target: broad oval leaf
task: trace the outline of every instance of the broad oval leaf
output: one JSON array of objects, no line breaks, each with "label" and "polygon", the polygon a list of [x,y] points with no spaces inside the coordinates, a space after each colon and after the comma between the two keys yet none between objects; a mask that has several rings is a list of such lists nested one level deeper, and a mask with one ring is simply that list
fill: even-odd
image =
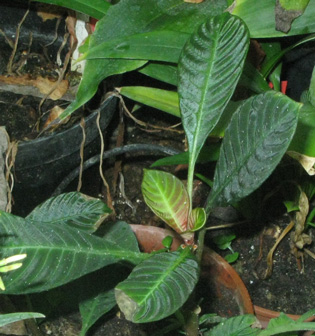
[{"label": "broad oval leaf", "polygon": [[127,250],[107,239],[94,236],[89,233],[73,228],[69,225],[49,224],[44,225],[37,222],[32,222],[5,212],[0,212],[0,250],[2,257],[12,256],[18,254],[27,254],[27,258],[23,259],[23,265],[16,270],[6,273],[2,276],[5,287],[4,294],[22,294],[38,292],[51,289],[62,285],[105,266],[124,260],[133,264],[137,264],[147,258],[147,254],[131,251],[129,247]]},{"label": "broad oval leaf", "polygon": [[177,232],[180,233],[187,231],[188,217],[190,210],[190,204],[187,191],[182,182],[172,174],[156,170],[144,170],[144,175],[141,187],[143,196],[146,203],[156,215],[164,221]]},{"label": "broad oval leaf", "polygon": [[272,172],[285,153],[295,132],[300,104],[281,94],[270,91],[263,94],[258,95],[246,101],[233,116],[225,134],[215,172],[213,188],[206,203],[206,211],[208,214],[212,207],[235,202],[246,196],[259,187]]},{"label": "broad oval leaf", "polygon": [[116,301],[127,319],[137,323],[151,322],[159,320],[172,314],[184,304],[194,288],[198,280],[199,274],[198,262],[191,253],[187,246],[182,252],[168,252],[156,254],[140,264],[135,268],[127,279],[116,286]]},{"label": "broad oval leaf", "polygon": [[111,211],[105,203],[99,199],[90,197],[78,192],[72,192],[59,195],[55,197],[51,198],[35,208],[26,218],[28,220],[38,222],[42,224],[46,224],[69,225],[75,228],[89,232],[94,232]]},{"label": "broad oval leaf", "polygon": [[238,18],[227,13],[225,13],[219,16],[212,17],[202,24],[185,45],[181,54],[178,66],[179,78],[179,85],[178,89],[183,126],[188,140],[190,156],[190,166],[194,166],[201,148],[209,134],[218,122],[223,111],[233,93],[242,71],[249,44],[249,33],[244,23]]}]

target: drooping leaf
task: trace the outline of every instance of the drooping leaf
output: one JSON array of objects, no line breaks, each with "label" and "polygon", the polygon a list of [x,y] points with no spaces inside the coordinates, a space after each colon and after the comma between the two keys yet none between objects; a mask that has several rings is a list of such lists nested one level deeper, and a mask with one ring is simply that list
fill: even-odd
[{"label": "drooping leaf", "polygon": [[258,188],[272,172],[285,153],[295,132],[300,104],[281,94],[270,91],[263,94],[258,95],[246,101],[233,116],[230,124],[225,134],[215,172],[213,188],[206,202],[206,212],[208,213],[212,207],[238,201]]},{"label": "drooping leaf", "polygon": [[250,336],[259,335],[259,330],[252,328],[252,326],[256,320],[255,316],[251,315],[240,315],[242,316],[233,317],[226,320],[220,323],[215,327],[209,331],[205,332],[204,335],[207,336]]},{"label": "drooping leaf", "polygon": [[184,232],[188,230],[188,217],[190,209],[190,205],[188,195],[185,187],[181,181],[172,174],[156,170],[148,170],[144,169],[144,175],[141,187],[143,196],[146,203],[156,215],[164,221],[177,232],[180,233]]},{"label": "drooping leaf", "polygon": [[115,290],[117,303],[127,319],[137,323],[149,322],[159,320],[172,314],[182,306],[194,288],[198,280],[199,273],[198,262],[187,247],[181,252],[166,252],[157,254],[137,266],[132,272],[128,278],[117,286]]},{"label": "drooping leaf", "polygon": [[178,65],[179,77],[179,85],[178,89],[183,126],[187,137],[190,157],[189,162],[190,171],[188,177],[188,183],[187,190],[191,194],[192,182],[193,168],[201,148],[209,134],[217,123],[224,109],[233,93],[241,74],[248,48],[249,40],[249,34],[245,25],[239,18],[232,16],[228,13],[211,18],[201,25],[184,46]]},{"label": "drooping leaf", "polygon": [[[97,23],[95,33],[90,37],[89,50],[105,42],[137,34],[161,30],[168,30],[177,31],[185,33],[191,33],[196,26],[210,15],[215,15],[220,13],[224,10],[226,5],[225,0],[219,0],[214,3],[210,0],[206,0],[202,3],[198,5],[185,3],[181,0],[142,0],[122,0],[110,7],[102,19]],[[107,77],[115,74],[119,74],[137,69],[144,65],[147,61],[119,59],[96,59],[92,60],[87,60],[83,76],[75,100],[60,116],[60,120],[65,118],[82,105],[92,98],[95,93],[100,82]]]},{"label": "drooping leaf", "polygon": [[3,257],[26,253],[27,257],[20,268],[5,274],[2,276],[6,289],[3,293],[10,294],[18,294],[38,292],[53,288],[69,282],[91,272],[113,263],[123,260],[131,263],[136,264],[148,257],[146,254],[123,249],[111,241],[94,236],[89,233],[76,229],[68,225],[61,226],[58,224],[32,222],[5,212],[0,212],[0,251]]},{"label": "drooping leaf", "polygon": [[26,220],[38,222],[44,225],[47,224],[54,224],[62,226],[65,225],[69,225],[80,230],[83,230],[87,232],[94,232],[111,211],[105,203],[99,199],[90,197],[78,192],[70,192],[51,198],[35,208],[26,218]]},{"label": "drooping leaf", "polygon": [[19,321],[27,319],[41,318],[45,318],[45,316],[44,315],[39,313],[26,312],[22,313],[24,312],[20,313],[0,314],[0,327]]},{"label": "drooping leaf", "polygon": [[85,0],[33,0],[36,1],[56,5],[72,9],[76,11],[81,12],[90,16],[97,19],[101,19],[106,13],[110,6],[111,6],[109,2],[102,0],[94,0],[89,2]]}]

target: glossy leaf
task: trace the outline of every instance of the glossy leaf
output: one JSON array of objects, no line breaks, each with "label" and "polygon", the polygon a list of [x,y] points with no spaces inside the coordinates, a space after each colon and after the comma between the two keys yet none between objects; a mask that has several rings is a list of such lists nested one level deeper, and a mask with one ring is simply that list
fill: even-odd
[{"label": "glossy leaf", "polygon": [[241,74],[248,48],[249,40],[249,35],[246,27],[241,20],[236,17],[232,16],[227,12],[219,16],[212,17],[202,24],[185,45],[178,64],[179,78],[179,85],[178,89],[183,126],[186,134],[190,152],[188,183],[187,190],[191,194],[192,186],[192,182],[193,168],[199,153],[206,139],[219,120],[222,113],[233,93]]},{"label": "glossy leaf", "polygon": [[[196,26],[210,15],[214,15],[220,13],[224,10],[226,5],[225,0],[219,0],[214,3],[210,0],[206,0],[202,3],[198,5],[186,3],[180,0],[139,0],[122,0],[110,7],[103,18],[97,23],[95,33],[90,37],[89,49],[96,47],[102,43],[142,33],[147,33],[152,31],[169,30],[187,33],[191,33]],[[60,120],[64,119],[93,97],[100,82],[111,75],[118,74],[137,69],[146,64],[146,60],[106,59],[93,59],[86,62],[84,73],[74,102],[61,114]]]},{"label": "glossy leaf", "polygon": [[189,248],[186,247],[182,252],[166,252],[157,254],[137,266],[126,280],[119,284],[116,288],[116,299],[119,306],[127,319],[137,323],[149,322],[159,320],[172,314],[182,306],[188,298],[195,286],[198,280],[199,274],[198,262],[191,253]]},{"label": "glossy leaf", "polygon": [[0,221],[1,253],[3,257],[26,253],[27,257],[20,268],[5,274],[2,276],[6,289],[3,293],[10,294],[20,294],[38,292],[50,289],[62,285],[105,266],[124,260],[133,264],[136,264],[148,257],[146,254],[137,252],[130,251],[130,249],[124,249],[110,240],[94,236],[86,232],[79,230],[68,225],[60,225],[60,223],[43,223],[33,222],[1,211],[0,216]]},{"label": "glossy leaf", "polygon": [[177,62],[182,48],[190,34],[173,31],[166,31],[162,30],[160,31],[155,31],[146,33],[142,33],[119,38],[104,42],[94,47],[90,47],[86,53],[79,60],[90,59],[118,58],[152,60],[157,61]]},{"label": "glossy leaf", "polygon": [[172,174],[156,170],[144,170],[144,175],[141,187],[143,196],[146,203],[154,213],[164,221],[177,232],[180,233],[184,232],[188,230],[188,217],[190,209],[190,205],[188,195],[185,187],[181,181]]},{"label": "glossy leaf", "polygon": [[111,211],[105,203],[99,199],[90,197],[78,192],[70,192],[51,198],[35,208],[26,218],[29,221],[34,221],[42,224],[49,223],[47,224],[65,225],[69,225],[75,228],[89,232],[94,232],[103,221],[107,217]]},{"label": "glossy leaf", "polygon": [[271,173],[280,161],[282,157],[285,153],[295,132],[300,104],[281,94],[270,91],[263,94],[259,95],[247,100],[233,116],[230,124],[225,134],[215,172],[213,188],[207,200],[206,211],[208,213],[212,207],[236,202],[249,194],[259,187]]},{"label": "glossy leaf", "polygon": [[39,313],[25,312],[26,313],[20,312],[22,313],[18,313],[2,314],[0,316],[0,327],[19,321],[27,319],[44,318],[46,317],[44,315]]},{"label": "glossy leaf", "polygon": [[39,2],[57,5],[60,6],[72,9],[76,11],[80,12],[97,19],[100,19],[104,16],[111,5],[107,1],[101,0],[85,1],[87,0],[33,0]]},{"label": "glossy leaf", "polygon": [[134,100],[138,102],[160,110],[178,117],[180,117],[179,105],[177,92],[159,89],[155,88],[135,86],[125,87],[119,88],[120,94]]}]

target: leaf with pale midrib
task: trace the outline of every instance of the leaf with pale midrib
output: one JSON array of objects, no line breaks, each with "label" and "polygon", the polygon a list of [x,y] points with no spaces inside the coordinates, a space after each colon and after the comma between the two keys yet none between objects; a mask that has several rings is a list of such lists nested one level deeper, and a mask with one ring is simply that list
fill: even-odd
[{"label": "leaf with pale midrib", "polygon": [[219,159],[216,167],[213,188],[206,203],[206,208],[207,214],[215,206],[220,206],[235,202],[248,195],[260,186],[272,172],[278,164],[285,153],[295,132],[300,104],[281,94],[273,91],[270,91],[247,100],[238,110],[234,115],[226,131],[221,148]]}]

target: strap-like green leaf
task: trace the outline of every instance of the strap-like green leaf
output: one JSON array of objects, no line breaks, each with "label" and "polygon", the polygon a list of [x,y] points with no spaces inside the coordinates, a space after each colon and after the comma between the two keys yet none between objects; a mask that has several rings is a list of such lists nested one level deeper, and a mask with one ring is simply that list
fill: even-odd
[{"label": "strap-like green leaf", "polygon": [[119,284],[116,288],[116,301],[128,320],[139,323],[149,322],[159,320],[170,315],[180,308],[185,302],[198,281],[199,271],[197,260],[191,254],[189,248],[186,247],[184,251],[180,252],[162,253],[157,254],[137,266],[126,280]]},{"label": "strap-like green leaf", "polygon": [[45,316],[39,313],[25,312],[26,313],[22,312],[21,313],[17,313],[3,314],[0,315],[0,327],[19,321],[27,319],[42,318],[46,317]]},{"label": "strap-like green leaf", "polygon": [[190,203],[186,189],[182,182],[172,174],[156,170],[144,170],[144,175],[142,185],[141,187],[143,196],[146,203],[154,213],[167,223],[172,228],[179,233],[184,232],[188,230],[188,217],[190,210]]},{"label": "strap-like green leaf", "polygon": [[23,264],[19,269],[6,273],[2,276],[6,289],[3,293],[12,294],[20,294],[44,291],[64,284],[107,265],[123,260],[136,264],[148,257],[146,254],[132,251],[129,249],[124,249],[111,241],[104,238],[100,238],[83,231],[67,226],[62,226],[58,224],[45,224],[28,221],[22,218],[4,212],[0,212],[0,252],[3,257],[26,253],[27,257],[23,260]]},{"label": "strap-like green leaf", "polygon": [[208,214],[212,207],[238,201],[259,187],[271,173],[279,162],[286,151],[295,132],[300,104],[281,94],[270,91],[247,100],[233,116],[230,125],[226,131],[215,173],[213,188],[208,198],[206,206],[206,211]]},{"label": "strap-like green leaf", "polygon": [[[196,26],[210,15],[215,15],[221,13],[226,7],[226,0],[216,0],[215,4],[212,0],[206,0],[202,3],[197,5],[187,3],[181,0],[131,0],[122,0],[110,7],[103,18],[96,24],[96,29],[90,40],[89,48],[93,48],[104,42],[133,35],[152,31],[165,30],[179,31],[185,33],[191,33]],[[101,81],[109,76],[126,72],[139,68],[144,65],[147,61],[117,59],[96,59],[92,60],[87,60],[83,76],[77,93],[76,100],[61,114],[60,119],[62,120],[93,97],[97,90],[98,85]]]},{"label": "strap-like green leaf", "polygon": [[90,197],[78,192],[70,192],[51,198],[35,208],[26,218],[26,220],[31,221],[38,222],[44,225],[54,224],[62,226],[67,225],[89,232],[94,232],[111,211],[105,203],[99,199]]},{"label": "strap-like green leaf", "polygon": [[[218,122],[223,111],[233,93],[242,71],[249,44],[249,34],[245,24],[238,18],[227,13],[225,13],[219,16],[212,17],[199,27],[197,31],[193,34],[184,47],[180,58],[178,67],[179,75],[179,85],[178,89],[180,101],[180,107],[182,116],[182,120],[189,146],[190,158],[189,166],[193,168],[201,148],[209,134]],[[190,171],[188,179],[188,183],[192,183],[191,177],[194,173]],[[191,189],[191,185],[187,185],[188,193]]]}]

